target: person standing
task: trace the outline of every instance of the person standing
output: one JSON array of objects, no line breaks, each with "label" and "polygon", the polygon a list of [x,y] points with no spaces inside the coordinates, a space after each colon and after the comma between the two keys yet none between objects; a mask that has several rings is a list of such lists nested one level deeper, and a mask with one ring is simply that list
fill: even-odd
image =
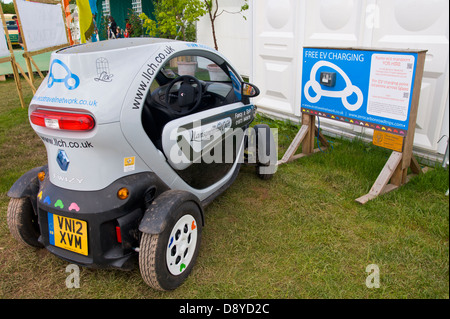
[{"label": "person standing", "polygon": [[16,15],[15,14],[12,18],[15,22],[17,26],[18,30],[18,42],[22,49],[22,50],[24,49],[22,37],[18,19]]},{"label": "person standing", "polygon": [[124,35],[122,31],[118,25],[117,29],[116,38],[124,38]]},{"label": "person standing", "polygon": [[109,18],[110,23],[109,27],[109,31],[108,38],[110,39],[114,39],[116,38],[117,30],[117,25],[113,17],[111,15]]}]

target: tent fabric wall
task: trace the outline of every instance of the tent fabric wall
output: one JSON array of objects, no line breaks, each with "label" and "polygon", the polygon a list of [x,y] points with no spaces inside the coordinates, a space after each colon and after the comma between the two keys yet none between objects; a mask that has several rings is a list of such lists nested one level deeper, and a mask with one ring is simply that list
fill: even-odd
[{"label": "tent fabric wall", "polygon": [[120,27],[122,30],[125,29],[125,20],[127,19],[129,11],[130,10],[132,9],[131,0],[110,0],[110,9],[111,15],[114,19],[118,27]]},{"label": "tent fabric wall", "polygon": [[150,18],[154,20],[155,19],[154,12],[155,8],[154,1],[150,0],[143,0],[142,3],[142,11]]},{"label": "tent fabric wall", "polygon": [[[103,27],[102,22],[103,18],[102,1],[97,1],[97,13],[95,18],[96,26],[98,30],[99,39],[101,40],[105,40],[105,37],[101,36],[103,35]],[[106,31],[105,32],[106,34]]]},{"label": "tent fabric wall", "polygon": [[[132,4],[131,0],[110,0],[110,9],[111,15],[115,20],[117,25],[123,30],[125,29],[125,21],[128,17],[128,13],[132,10]],[[154,0],[142,0],[142,10],[149,18],[154,19]],[[96,16],[96,21],[99,32],[100,40],[105,40],[101,33],[103,15],[102,4],[102,0],[97,0],[97,9],[98,13]]]},{"label": "tent fabric wall", "polygon": [[[418,156],[432,160],[439,159],[446,149],[446,138],[439,141],[443,135],[448,135],[448,119],[443,114],[448,114],[449,88],[449,2],[444,0],[433,1],[419,0],[404,0],[400,1],[380,0],[348,1],[341,0],[329,1],[303,0],[294,1],[286,0],[254,0],[251,5],[254,24],[250,39],[253,39],[253,76],[251,80],[261,89],[261,94],[254,101],[259,110],[273,116],[295,120],[300,118],[301,93],[303,58],[303,47],[354,47],[428,50],[421,90],[414,142],[414,150]],[[372,142],[373,133],[372,129],[324,118],[320,120],[322,131],[328,134],[352,138],[357,137]]]}]

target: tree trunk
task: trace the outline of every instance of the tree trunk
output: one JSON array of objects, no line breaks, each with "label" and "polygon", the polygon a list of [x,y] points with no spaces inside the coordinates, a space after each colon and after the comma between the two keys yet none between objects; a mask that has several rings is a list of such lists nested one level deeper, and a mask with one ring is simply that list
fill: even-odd
[{"label": "tree trunk", "polygon": [[212,29],[212,33],[214,42],[214,46],[217,51],[218,51],[218,45],[216,36],[215,27],[215,19],[213,20],[211,20]]},{"label": "tree trunk", "polygon": [[218,1],[216,0],[216,8],[214,12],[213,11],[213,4],[212,0],[209,4],[207,0],[204,0],[207,8],[208,13],[210,18],[212,33],[214,44],[215,49],[218,51],[218,45],[216,36],[215,25],[215,21],[218,15],[217,16],[218,10]]}]

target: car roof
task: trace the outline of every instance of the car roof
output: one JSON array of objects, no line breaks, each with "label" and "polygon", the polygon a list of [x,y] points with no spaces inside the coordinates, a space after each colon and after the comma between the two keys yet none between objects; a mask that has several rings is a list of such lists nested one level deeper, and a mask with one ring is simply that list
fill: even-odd
[{"label": "car roof", "polygon": [[100,52],[123,49],[134,47],[143,46],[153,45],[158,46],[171,43],[176,42],[180,43],[182,41],[173,40],[169,39],[151,38],[123,38],[109,41],[101,41],[97,42],[71,46],[56,51],[57,54],[76,54],[91,53]]}]

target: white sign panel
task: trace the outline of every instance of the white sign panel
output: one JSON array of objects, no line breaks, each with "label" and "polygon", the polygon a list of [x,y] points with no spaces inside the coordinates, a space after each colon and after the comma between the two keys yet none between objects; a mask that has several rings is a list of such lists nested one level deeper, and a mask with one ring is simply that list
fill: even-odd
[{"label": "white sign panel", "polygon": [[410,95],[412,91],[412,80],[414,71],[415,57],[411,55],[401,55],[376,54],[372,55],[370,82],[370,87],[368,97],[367,113],[373,115],[386,118],[390,118],[401,121],[406,121],[409,109]]},{"label": "white sign panel", "polygon": [[3,26],[3,24],[0,18],[0,30],[1,28],[0,35],[0,57],[2,57],[9,56],[10,54],[7,44],[7,42],[4,31]]},{"label": "white sign panel", "polygon": [[49,4],[37,3],[20,0],[16,0],[22,26],[22,34],[25,38],[28,51],[34,51],[67,43],[67,39],[66,35],[65,26],[62,9],[60,4],[55,5]]}]

